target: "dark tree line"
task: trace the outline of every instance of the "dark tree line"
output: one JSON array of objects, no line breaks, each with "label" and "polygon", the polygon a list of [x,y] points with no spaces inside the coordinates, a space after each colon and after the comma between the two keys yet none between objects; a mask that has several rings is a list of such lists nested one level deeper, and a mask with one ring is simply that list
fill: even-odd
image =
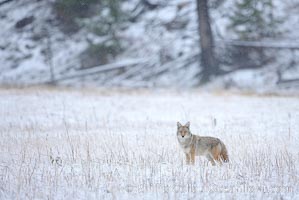
[{"label": "dark tree line", "polygon": [[[98,36],[108,36],[108,39],[100,43],[89,41],[90,46],[86,51],[82,53],[82,60],[81,68],[84,69],[108,63],[118,54],[124,50],[121,38],[116,33],[125,27],[130,23],[134,23],[141,14],[148,10],[153,10],[164,5],[160,2],[154,2],[147,0],[140,0],[131,13],[125,12],[121,9],[121,5],[122,1],[118,0],[56,0],[54,5],[57,16],[63,23],[63,28],[70,26],[69,31],[76,31],[84,26]],[[243,68],[258,68],[263,66],[274,59],[265,54],[264,48],[248,46],[233,46],[225,47],[225,51],[220,52],[224,55],[219,55],[219,51],[218,46],[214,44],[213,31],[211,27],[211,21],[209,13],[210,9],[217,9],[225,0],[196,0],[197,7],[199,42],[200,53],[199,57],[200,63],[199,69],[201,70],[198,78],[200,84],[208,83],[214,76],[219,75]],[[272,38],[279,34],[278,32],[280,23],[275,17],[273,0],[242,0],[236,1],[225,17],[229,20],[228,30],[234,32],[238,37],[233,39],[244,41],[261,41],[266,38]],[[93,15],[99,16],[98,21],[86,21],[85,19]],[[104,8],[108,9],[109,13],[102,12]],[[225,39],[231,39],[229,36]],[[215,52],[217,49],[217,56]]]}]

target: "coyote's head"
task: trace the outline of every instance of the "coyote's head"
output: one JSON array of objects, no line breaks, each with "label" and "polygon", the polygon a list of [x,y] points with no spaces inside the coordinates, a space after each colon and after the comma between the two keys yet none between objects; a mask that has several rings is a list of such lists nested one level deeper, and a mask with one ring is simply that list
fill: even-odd
[{"label": "coyote's head", "polygon": [[189,128],[190,126],[190,122],[187,122],[184,126],[180,124],[182,123],[178,122],[177,123],[177,136],[180,138],[187,138],[191,137],[191,133]]}]

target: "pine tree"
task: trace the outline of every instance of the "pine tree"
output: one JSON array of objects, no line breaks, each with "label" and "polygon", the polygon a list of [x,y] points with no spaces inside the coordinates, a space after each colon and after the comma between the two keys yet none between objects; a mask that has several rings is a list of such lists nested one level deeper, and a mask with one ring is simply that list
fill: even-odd
[{"label": "pine tree", "polygon": [[273,0],[240,0],[235,3],[235,7],[231,15],[229,15],[230,23],[228,28],[235,32],[240,40],[260,40],[264,38],[268,38],[277,36],[280,32],[278,31],[281,20],[274,16],[274,9]]},{"label": "pine tree", "polygon": [[82,20],[83,26],[87,27],[90,32],[99,37],[103,37],[106,39],[99,42],[91,40],[86,40],[89,42],[89,46],[86,50],[87,60],[94,61],[89,63],[84,60],[81,64],[82,68],[86,68],[104,64],[111,62],[117,55],[123,51],[123,42],[120,36],[121,29],[125,26],[128,19],[127,13],[124,12],[121,6],[123,2],[120,0],[101,0],[100,6],[96,13],[94,18],[87,18]]},{"label": "pine tree", "polygon": [[[239,40],[252,41],[261,41],[268,38],[274,38],[280,35],[279,26],[282,20],[275,16],[273,0],[237,0],[233,9],[229,16],[230,22],[228,29],[237,35],[235,39]],[[274,59],[271,55],[267,54],[265,48],[260,47],[240,46],[232,46],[229,50],[232,61],[231,65],[240,68],[259,68],[264,66],[272,60]]]}]

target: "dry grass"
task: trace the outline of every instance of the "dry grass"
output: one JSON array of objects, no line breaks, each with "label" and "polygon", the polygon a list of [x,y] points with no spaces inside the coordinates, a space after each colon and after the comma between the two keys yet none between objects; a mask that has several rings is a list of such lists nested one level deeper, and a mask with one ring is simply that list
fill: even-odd
[{"label": "dry grass", "polygon": [[[192,127],[195,132],[206,132],[221,138],[227,144],[231,162],[223,166],[213,167],[204,160],[197,158],[196,166],[186,166],[184,160],[184,156],[177,143],[175,135],[176,121],[169,119],[165,120],[165,111],[161,110],[161,116],[150,117],[153,111],[151,106],[158,107],[160,102],[169,102],[170,108],[164,105],[164,109],[177,109],[176,104],[183,99],[152,99],[150,104],[143,99],[138,100],[138,96],[127,96],[121,95],[122,101],[117,97],[105,98],[82,95],[82,100],[72,93],[61,96],[55,92],[45,97],[43,92],[33,93],[33,99],[37,98],[39,105],[23,103],[13,108],[13,99],[22,102],[15,94],[10,95],[6,90],[5,95],[11,102],[11,107],[1,108],[1,116],[4,112],[8,119],[3,119],[0,129],[0,199],[108,199],[145,198],[198,199],[199,197],[211,199],[252,199],[263,199],[298,198],[299,179],[298,170],[299,154],[297,146],[298,142],[298,126],[294,123],[298,118],[298,110],[291,110],[298,105],[291,100],[291,104],[283,108],[286,113],[291,113],[288,117],[284,114],[273,116],[276,111],[268,107],[264,107],[257,116],[255,111],[247,116],[241,104],[240,111],[231,108],[227,108],[231,113],[224,109],[224,115],[211,115],[217,119],[217,124],[214,128],[208,118],[209,111],[200,108],[201,112],[193,110],[196,114],[203,114],[201,119],[208,119]],[[130,109],[136,105],[149,108],[143,111],[148,116],[141,120],[135,120],[134,115]],[[191,123],[197,119],[191,114],[192,110],[185,105],[178,114],[191,119]],[[209,96],[209,100],[222,105],[221,98]],[[105,101],[109,101],[110,108],[104,109]],[[191,109],[198,102],[191,99]],[[255,102],[249,101],[248,106],[255,107]],[[83,102],[85,111],[77,108]],[[238,104],[239,100],[234,99],[232,104]],[[274,102],[271,101],[260,106],[266,106]],[[114,113],[120,108],[124,108],[118,113]],[[233,114],[241,112],[236,118]],[[74,102],[70,102],[69,95]],[[277,133],[270,133],[277,129]],[[68,105],[61,106],[63,102]],[[177,117],[174,112],[173,118]]]}]

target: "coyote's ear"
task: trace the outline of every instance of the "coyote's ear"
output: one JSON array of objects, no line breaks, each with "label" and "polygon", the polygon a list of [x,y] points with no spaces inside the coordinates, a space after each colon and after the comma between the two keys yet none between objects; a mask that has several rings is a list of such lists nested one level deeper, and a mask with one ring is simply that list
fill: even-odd
[{"label": "coyote's ear", "polygon": [[179,122],[177,122],[177,126],[178,128],[182,127],[181,123]]},{"label": "coyote's ear", "polygon": [[190,122],[187,122],[185,126],[185,127],[189,128],[190,126]]}]

